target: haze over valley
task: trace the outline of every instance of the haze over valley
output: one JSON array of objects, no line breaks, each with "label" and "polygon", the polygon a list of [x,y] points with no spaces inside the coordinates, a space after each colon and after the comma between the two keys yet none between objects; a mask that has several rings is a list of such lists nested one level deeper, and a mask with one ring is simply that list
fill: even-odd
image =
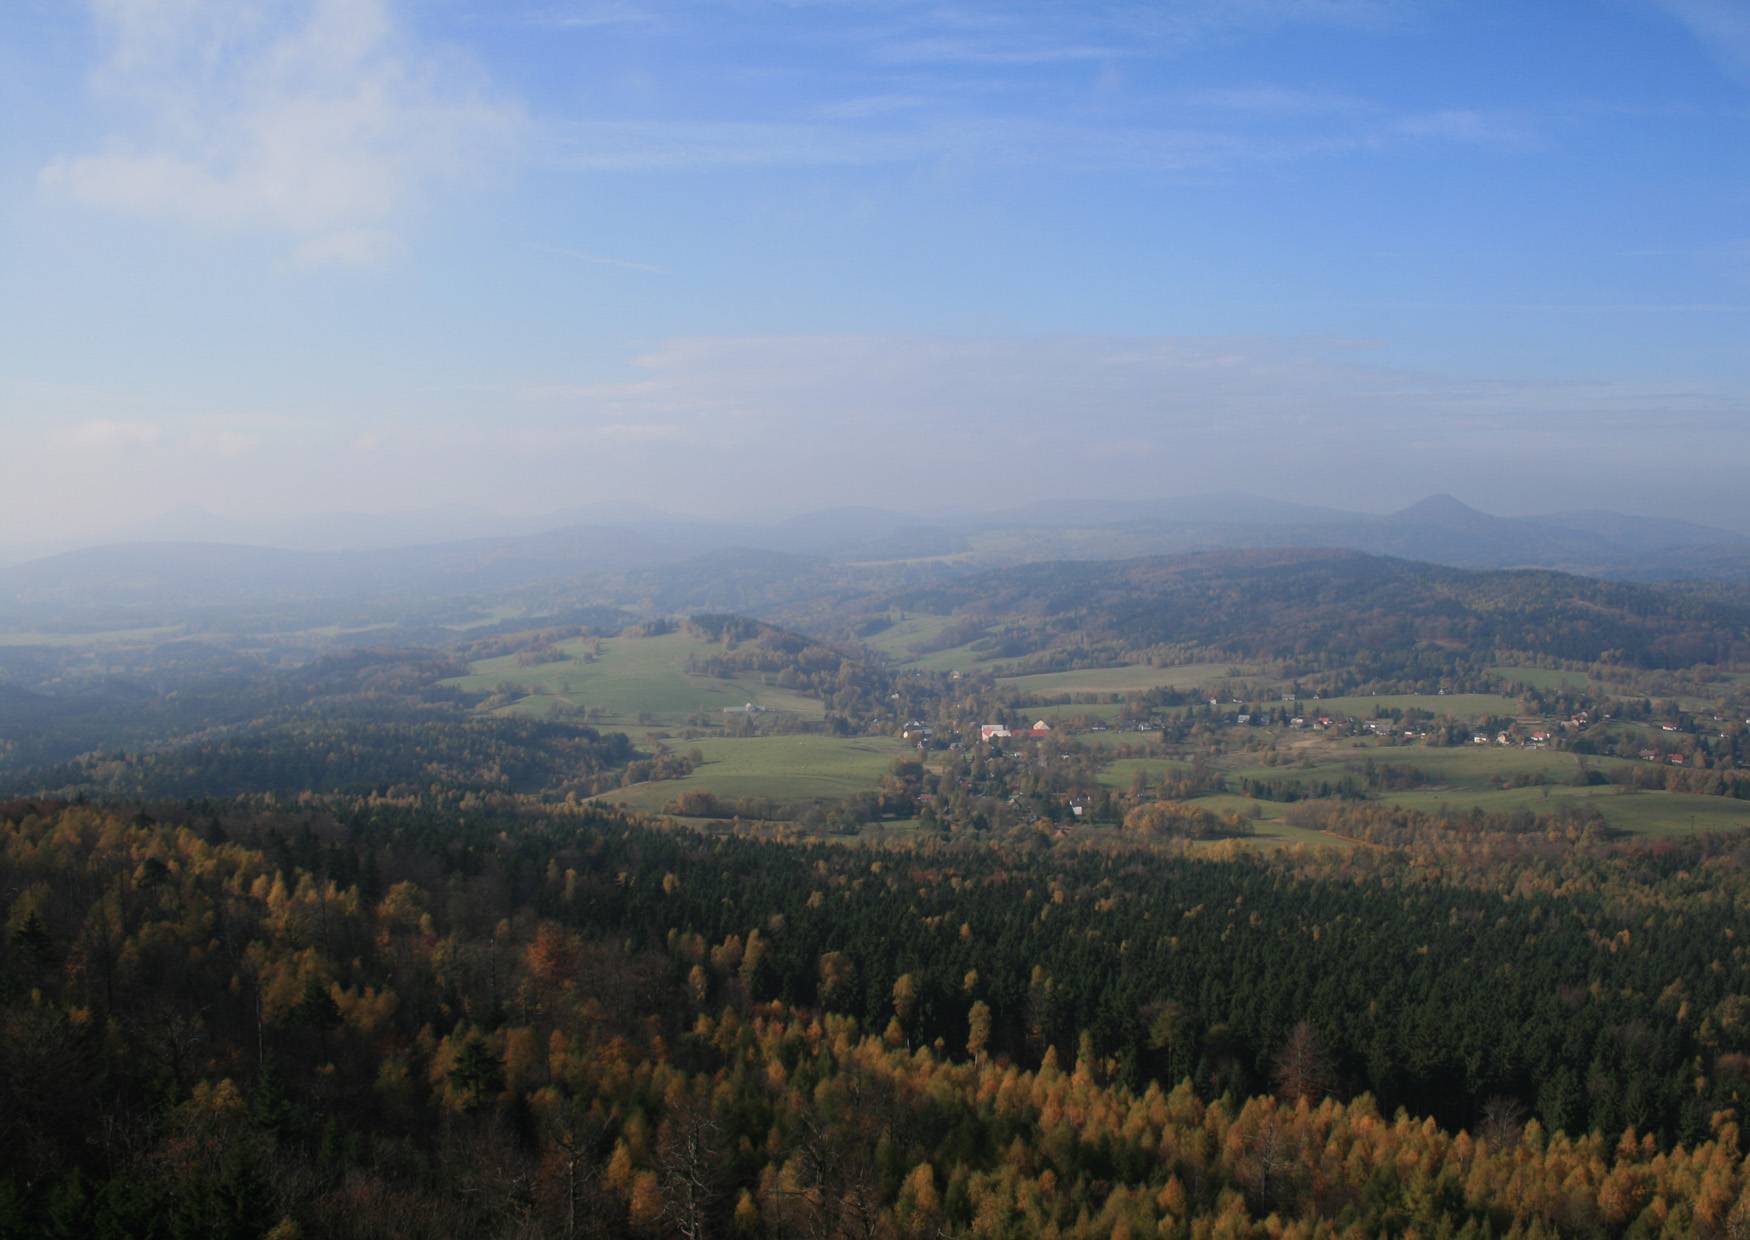
[{"label": "haze over valley", "polygon": [[1121,1237],[1215,1239],[1750,1236],[1750,311],[1750,10],[1737,0],[1162,0],[1158,4],[813,0],[9,0],[1,19],[0,223],[0,1237],[304,1240]]}]

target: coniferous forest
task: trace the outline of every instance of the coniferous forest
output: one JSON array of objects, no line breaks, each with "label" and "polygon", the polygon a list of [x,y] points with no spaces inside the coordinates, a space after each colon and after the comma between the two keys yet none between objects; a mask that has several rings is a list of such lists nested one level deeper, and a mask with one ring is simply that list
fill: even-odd
[{"label": "coniferous forest", "polygon": [[1370,846],[1296,854],[1057,839],[1039,830],[969,841],[940,836],[875,848],[652,827],[613,811],[472,796],[221,800],[127,806],[17,800],[1,808],[0,889],[7,893],[0,1022],[0,1234],[9,1236],[580,1235],[1738,1235],[1750,1212],[1738,1123],[1750,1074],[1750,845],[1737,838],[1617,841],[1553,818],[1511,831],[1359,809],[1349,824]]}]

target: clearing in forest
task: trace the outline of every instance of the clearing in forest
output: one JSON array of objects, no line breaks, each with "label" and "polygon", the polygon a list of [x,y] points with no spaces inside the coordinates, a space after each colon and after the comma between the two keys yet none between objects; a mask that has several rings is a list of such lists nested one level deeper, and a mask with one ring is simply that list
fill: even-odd
[{"label": "clearing in forest", "polygon": [[464,692],[494,695],[507,686],[514,690],[501,701],[488,700],[484,708],[495,714],[570,715],[610,727],[643,723],[679,726],[698,715],[714,727],[734,717],[723,712],[751,703],[770,712],[792,713],[812,721],[825,717],[820,700],[767,682],[775,678],[762,673],[746,673],[727,679],[687,671],[689,658],[700,661],[722,651],[722,646],[679,631],[662,635],[572,639],[553,647],[563,658],[534,663],[515,653],[472,663],[468,675],[443,682]]}]

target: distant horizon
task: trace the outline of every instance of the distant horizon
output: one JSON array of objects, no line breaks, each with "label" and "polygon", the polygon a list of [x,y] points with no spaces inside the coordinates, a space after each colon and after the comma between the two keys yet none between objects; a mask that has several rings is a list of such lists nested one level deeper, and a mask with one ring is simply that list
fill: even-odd
[{"label": "distant horizon", "polygon": [[[815,518],[850,516],[914,518],[919,527],[969,525],[1015,517],[1029,507],[1038,508],[1040,523],[1099,526],[1131,519],[1099,512],[1101,506],[1143,510],[1153,506],[1254,503],[1265,509],[1257,515],[1199,516],[1212,523],[1276,525],[1293,523],[1271,505],[1291,506],[1332,517],[1375,519],[1395,516],[1432,501],[1452,500],[1485,516],[1507,520],[1565,516],[1589,512],[1608,513],[1639,520],[1689,524],[1750,539],[1750,528],[1607,506],[1496,513],[1448,492],[1434,492],[1410,503],[1386,509],[1365,509],[1312,501],[1285,501],[1245,492],[1219,491],[1116,498],[1085,495],[1040,496],[1021,503],[978,509],[909,510],[852,504],[750,515],[651,510],[617,512],[613,507],[543,510],[520,513],[456,505],[414,510],[316,512],[276,517],[233,517],[185,504],[107,536],[39,548],[0,542],[0,565],[16,565],[67,552],[114,546],[169,544],[236,546],[311,552],[390,551],[403,547],[533,536],[570,529],[675,525],[776,531]],[[460,523],[448,530],[429,524],[421,534],[417,524],[445,517]],[[188,526],[179,534],[174,522],[208,522],[206,535]]]}]

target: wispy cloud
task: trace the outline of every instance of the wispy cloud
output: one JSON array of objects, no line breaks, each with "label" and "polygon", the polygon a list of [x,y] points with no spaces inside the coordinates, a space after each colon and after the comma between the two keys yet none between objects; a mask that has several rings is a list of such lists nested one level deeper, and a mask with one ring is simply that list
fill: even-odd
[{"label": "wispy cloud", "polygon": [[568,247],[545,245],[534,245],[533,248],[541,252],[564,257],[588,264],[644,273],[665,274],[666,269],[658,265],[592,254]]},{"label": "wispy cloud", "polygon": [[465,64],[420,46],[394,23],[384,0],[291,0],[283,4],[236,0],[92,0],[93,20],[110,51],[92,84],[102,100],[115,106],[117,124],[95,151],[58,157],[40,172],[44,189],[95,208],[227,229],[267,231],[291,237],[300,263],[376,261],[394,250],[391,233],[398,214],[435,183],[469,176],[519,127],[519,109],[489,96]]},{"label": "wispy cloud", "polygon": [[357,491],[399,508],[563,493],[583,479],[602,501],[639,500],[659,490],[694,507],[747,504],[749,495],[783,495],[786,507],[903,501],[924,508],[1011,504],[1016,494],[1164,493],[1228,488],[1410,498],[1442,488],[1518,506],[1581,504],[1600,486],[1626,488],[1677,513],[1709,496],[1722,510],[1742,510],[1739,462],[1750,452],[1750,396],[1701,383],[1499,379],[1393,366],[1369,341],[1267,337],[795,336],[673,338],[629,360],[621,377],[379,397],[339,414],[260,416],[123,413],[26,427],[0,469],[18,511],[54,513],[54,495],[79,484],[103,499],[92,512],[152,511],[167,493],[197,494],[236,511],[308,508],[310,494]]},{"label": "wispy cloud", "polygon": [[93,419],[68,426],[51,436],[51,444],[65,452],[110,454],[156,446],[163,438],[162,427],[152,422],[113,419]]},{"label": "wispy cloud", "polygon": [[302,266],[367,266],[376,264],[398,253],[401,247],[398,237],[384,231],[369,229],[352,229],[321,233],[300,243],[294,253],[294,260]]},{"label": "wispy cloud", "polygon": [[903,162],[924,156],[932,140],[916,131],[869,131],[822,123],[714,121],[617,121],[568,124],[557,130],[557,163],[574,169],[593,172],[848,166]]},{"label": "wispy cloud", "polygon": [[1136,54],[1136,49],[1128,49],[1117,45],[1040,43],[1027,46],[992,46],[967,38],[936,37],[902,40],[883,44],[877,50],[877,59],[894,64],[920,64],[943,63],[990,66],[1030,66],[1116,59]]},{"label": "wispy cloud", "polygon": [[1190,92],[1182,96],[1183,102],[1195,107],[1273,118],[1292,117],[1311,117],[1360,113],[1374,110],[1374,105],[1350,95],[1272,85],[1255,85]]},{"label": "wispy cloud", "polygon": [[1071,5],[972,0],[953,5],[895,3],[868,7],[888,23],[884,34],[869,41],[870,56],[881,64],[945,64],[1002,69],[1179,55],[1197,47],[1249,33],[1305,26],[1382,26],[1428,8],[1426,0],[1176,0],[1169,4],[1093,3]]},{"label": "wispy cloud", "polygon": [[1290,455],[1311,451],[1334,425],[1342,428],[1340,452],[1352,452],[1355,433],[1378,433],[1383,451],[1411,425],[1449,448],[1467,440],[1498,446],[1527,425],[1627,429],[1652,416],[1665,428],[1678,420],[1741,440],[1750,433],[1744,400],[1711,389],[1663,384],[1465,379],[1386,365],[1367,342],[1324,339],[1154,337],[963,338],[839,336],[676,339],[634,360],[640,377],[624,383],[545,388],[530,394],[595,419],[611,408],[613,419],[630,424],[643,416],[685,425],[709,441],[717,427],[732,440],[759,424],[766,445],[867,434],[893,445],[914,429],[949,452],[961,435],[981,453],[993,451],[991,432],[1042,434],[1062,450],[1022,469],[1078,457],[1098,439],[1163,437],[1183,450],[1238,461],[1260,445],[1253,432],[1270,436]]},{"label": "wispy cloud", "polygon": [[1536,145],[1531,127],[1513,116],[1462,109],[1395,115],[1383,109],[1358,109],[1354,115],[1325,116],[1315,125],[1224,124],[1210,117],[1200,124],[1081,123],[1028,115],[928,114],[879,121],[821,119],[792,122],[702,121],[625,121],[570,124],[556,129],[552,159],[560,166],[593,173],[856,167],[945,162],[959,168],[1049,166],[1062,169],[1203,172],[1357,151],[1378,151],[1424,143],[1517,151]]},{"label": "wispy cloud", "polygon": [[932,101],[926,96],[914,94],[879,94],[841,100],[820,105],[816,111],[821,118],[831,120],[861,120],[911,111],[928,106]]},{"label": "wispy cloud", "polygon": [[1750,79],[1750,9],[1740,0],[1654,0],[1684,24],[1734,73]]},{"label": "wispy cloud", "polygon": [[605,2],[592,3],[554,4],[528,11],[521,19],[531,24],[559,30],[587,31],[620,26],[642,26],[656,23],[659,19],[653,8],[638,4]]},{"label": "wispy cloud", "polygon": [[1400,136],[1417,139],[1432,139],[1450,143],[1507,149],[1525,149],[1535,144],[1532,133],[1521,120],[1506,113],[1468,109],[1449,109],[1405,115],[1390,122],[1389,129]]}]

